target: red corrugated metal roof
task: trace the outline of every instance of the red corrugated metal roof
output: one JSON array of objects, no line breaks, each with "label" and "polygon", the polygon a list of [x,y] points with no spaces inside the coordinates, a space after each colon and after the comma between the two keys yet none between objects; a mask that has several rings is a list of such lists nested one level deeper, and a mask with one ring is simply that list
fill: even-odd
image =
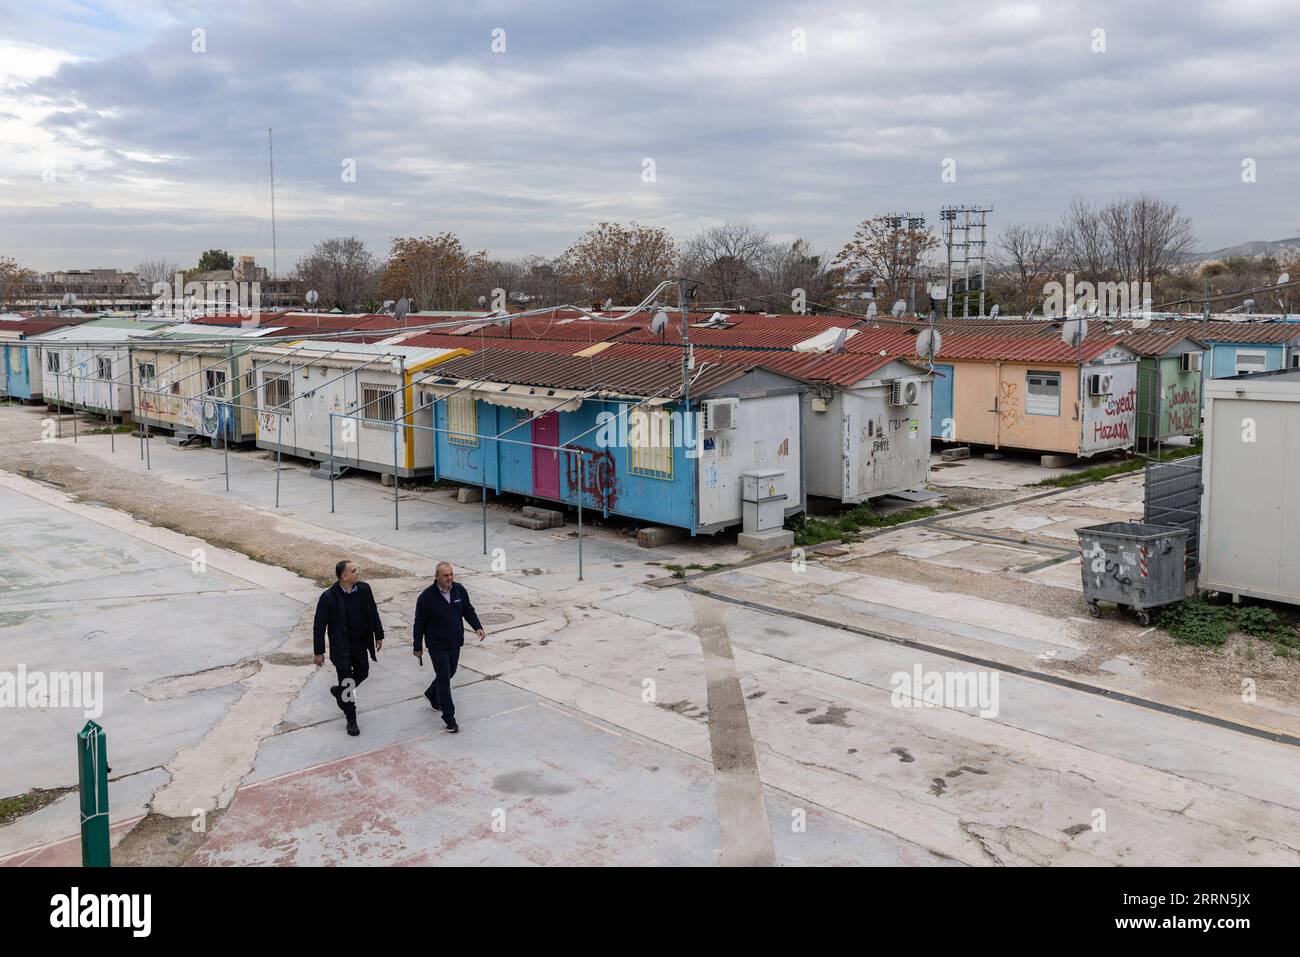
[{"label": "red corrugated metal roof", "polygon": [[569,319],[535,316],[511,320],[507,327],[491,323],[467,323],[447,329],[454,334],[494,338],[541,339],[561,339],[585,342],[606,341],[638,328],[638,324],[630,322],[605,322],[582,319]]},{"label": "red corrugated metal roof", "polygon": [[[812,381],[848,386],[867,378],[892,361],[906,361],[897,356],[881,356],[873,354],[854,354],[798,353],[790,351],[716,349],[704,347],[692,349],[695,362],[754,363],[770,369]],[[681,363],[681,347],[674,345],[617,342],[599,353],[600,358],[621,359],[660,359]],[[925,371],[918,367],[917,375]]]},{"label": "red corrugated metal roof", "polygon": [[66,327],[79,324],[83,320],[79,318],[69,319],[28,319],[0,321],[0,332],[17,333],[23,335],[32,335],[47,332]]},{"label": "red corrugated metal roof", "polygon": [[403,340],[402,344],[442,348],[461,348],[473,351],[490,348],[527,352],[538,352],[562,355],[571,355],[580,350],[588,347],[587,343],[570,341],[528,338],[512,339],[503,339],[465,335],[454,335],[432,332],[414,334]]},{"label": "red corrugated metal roof", "polygon": [[[1278,322],[1250,322],[1212,321],[1203,324],[1200,320],[1194,318],[1151,320],[1151,327],[1172,331],[1183,330],[1182,335],[1204,342],[1253,343],[1280,344],[1300,339],[1300,323]],[[1122,320],[1104,324],[1113,331],[1128,331],[1139,332],[1132,320]]]},{"label": "red corrugated metal roof", "polygon": [[[479,380],[532,386],[578,390],[599,389],[606,392],[638,397],[674,397],[681,394],[681,361],[632,358],[577,357],[503,349],[487,349],[439,365],[433,370],[439,378]],[[739,363],[698,363],[690,389],[693,395],[701,395],[744,375],[764,364],[748,356]]]}]

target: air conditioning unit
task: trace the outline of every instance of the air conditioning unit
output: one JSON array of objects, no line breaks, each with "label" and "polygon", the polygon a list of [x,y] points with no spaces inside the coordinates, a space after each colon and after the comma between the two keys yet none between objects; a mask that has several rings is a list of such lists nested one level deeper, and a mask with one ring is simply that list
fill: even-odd
[{"label": "air conditioning unit", "polygon": [[1202,362],[1203,354],[1200,352],[1185,352],[1180,355],[1179,360],[1179,365],[1180,371],[1187,372],[1198,372],[1202,370]]},{"label": "air conditioning unit", "polygon": [[739,399],[735,398],[708,400],[703,403],[703,423],[702,427],[704,431],[717,431],[735,429],[739,406]]},{"label": "air conditioning unit", "polygon": [[1088,394],[1091,396],[1103,396],[1111,394],[1113,382],[1113,374],[1107,373],[1093,373],[1088,376]]},{"label": "air conditioning unit", "polygon": [[899,407],[915,405],[918,399],[919,388],[916,380],[895,380],[891,383],[889,405]]}]

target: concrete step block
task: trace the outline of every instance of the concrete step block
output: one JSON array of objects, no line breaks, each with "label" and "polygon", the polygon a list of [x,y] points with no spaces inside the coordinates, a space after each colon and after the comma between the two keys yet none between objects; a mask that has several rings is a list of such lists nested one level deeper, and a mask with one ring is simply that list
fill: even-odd
[{"label": "concrete step block", "polygon": [[482,487],[460,487],[457,491],[457,500],[459,504],[477,503],[482,501]]},{"label": "concrete step block", "polygon": [[526,505],[521,510],[521,514],[527,517],[549,522],[551,527],[558,527],[563,525],[565,521],[564,513],[559,511],[538,507],[539,506]]},{"label": "concrete step block", "polygon": [[535,530],[541,530],[553,527],[549,521],[545,520],[527,517],[521,514],[509,516],[507,520],[510,525]]},{"label": "concrete step block", "polygon": [[953,461],[962,459],[966,459],[970,457],[970,451],[969,447],[958,447],[940,451],[940,458],[945,461]]},{"label": "concrete step block", "polygon": [[1040,459],[1040,465],[1044,468],[1062,468],[1073,464],[1074,460],[1073,456],[1061,454],[1043,454]]},{"label": "concrete step block", "polygon": [[762,532],[740,533],[737,537],[737,545],[742,548],[752,553],[758,553],[792,548],[794,544],[794,532],[786,529],[770,529]]},{"label": "concrete step block", "polygon": [[683,530],[675,527],[659,526],[647,526],[637,531],[637,544],[645,548],[652,548],[672,543],[682,537]]}]

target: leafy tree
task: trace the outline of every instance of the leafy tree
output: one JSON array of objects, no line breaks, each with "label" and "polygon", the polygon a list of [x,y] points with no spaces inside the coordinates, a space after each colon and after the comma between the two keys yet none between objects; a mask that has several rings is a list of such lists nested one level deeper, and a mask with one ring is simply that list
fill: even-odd
[{"label": "leafy tree", "polygon": [[204,252],[200,257],[196,269],[200,272],[230,270],[234,269],[234,257],[226,251],[218,249],[211,249]]},{"label": "leafy tree", "polygon": [[615,305],[630,305],[639,302],[660,282],[673,276],[676,270],[677,252],[674,240],[666,230],[632,223],[626,226],[616,223],[603,222],[588,231],[561,256],[562,269],[580,293],[596,304],[611,299]]},{"label": "leafy tree", "polygon": [[929,228],[909,228],[906,223],[879,215],[863,221],[858,227],[853,238],[841,249],[832,266],[843,274],[842,293],[850,294],[874,287],[876,298],[889,305],[896,299],[908,299],[913,282],[923,282],[921,264],[926,253],[939,244],[938,240]]},{"label": "leafy tree", "polygon": [[16,261],[10,258],[0,257],[0,305],[6,305],[17,302],[21,296],[24,285],[35,277],[31,270],[19,266]]}]

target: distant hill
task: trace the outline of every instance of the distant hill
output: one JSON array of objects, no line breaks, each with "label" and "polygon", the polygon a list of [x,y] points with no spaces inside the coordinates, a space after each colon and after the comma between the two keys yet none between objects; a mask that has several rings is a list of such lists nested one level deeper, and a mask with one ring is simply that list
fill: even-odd
[{"label": "distant hill", "polygon": [[1292,260],[1300,256],[1300,237],[1270,241],[1253,241],[1207,252],[1190,253],[1187,260],[1197,262],[1220,261],[1235,257],[1254,259],[1272,257],[1280,262]]}]

